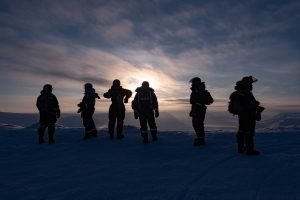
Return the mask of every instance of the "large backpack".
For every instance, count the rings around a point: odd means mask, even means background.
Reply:
[[[237,115],[241,113],[243,109],[241,102],[241,98],[242,94],[240,92],[236,91],[234,92],[230,95],[230,98],[228,104],[228,112],[234,115]]]
[[[204,103],[205,105],[209,105],[213,103],[214,101],[214,100],[211,95],[207,90],[205,90],[204,95]]]
[[[39,95],[38,102],[38,107],[39,111],[48,113],[49,114],[56,115],[56,114],[58,107],[57,100],[55,96],[51,94],[44,94],[40,96]]]
[[[152,108],[153,106],[153,101],[152,92],[150,91],[142,91],[138,93],[138,99],[137,99],[138,101],[139,109],[143,110],[154,109]]]

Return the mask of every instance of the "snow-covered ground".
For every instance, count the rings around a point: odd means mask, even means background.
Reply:
[[[56,130],[56,144],[52,145],[45,144],[41,145],[37,144],[37,135],[35,127],[27,128],[22,127],[17,123],[12,123],[14,115],[1,120],[0,131],[0,198],[4,200],[63,200],[67,199],[78,200],[102,199],[143,200],[168,200],[185,200],[242,199],[284,200],[300,199],[300,132],[296,129],[285,129],[285,131],[275,131],[275,122],[271,123],[273,128],[266,131],[257,133],[255,140],[256,147],[263,153],[258,156],[248,156],[236,153],[234,132],[222,131],[207,131],[207,145],[200,147],[192,146],[194,135],[191,131],[159,131],[159,142],[151,142],[147,145],[143,144],[137,127],[127,125],[124,130],[125,138],[121,140],[109,140],[106,127],[100,128],[98,137],[90,140],[82,140],[83,129],[79,127],[70,127],[63,124]],[[284,118],[297,123],[298,115]],[[35,118],[34,116],[28,115],[28,121]]]

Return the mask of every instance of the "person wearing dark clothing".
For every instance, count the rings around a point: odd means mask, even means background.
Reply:
[[[95,91],[92,84],[90,83],[86,83],[84,86],[84,96],[82,100],[78,105],[79,108],[78,113],[81,113],[82,121],[83,119],[83,124],[85,128],[85,137],[84,135],[83,139],[89,139],[89,138],[97,136],[97,130],[93,119],[93,115],[95,111],[95,98],[100,99],[99,95]]]
[[[60,116],[60,110],[58,101],[56,97],[52,92],[53,87],[49,84],[47,84],[43,86],[43,90],[39,93],[41,93],[38,97],[36,103],[37,109],[38,107],[40,118],[40,122],[39,120],[40,125],[38,129],[39,143],[40,144],[41,144],[45,143],[44,138],[44,133],[47,127],[48,129],[48,140],[49,144],[53,144],[55,143],[54,136],[55,128],[55,124],[57,120]]]
[[[148,136],[147,125],[149,125],[150,130],[153,142],[158,140],[157,133],[157,128],[155,120],[155,118],[159,117],[158,101],[153,88],[149,87],[149,83],[145,80],[140,88],[139,86],[136,90],[136,94],[133,101],[132,102],[132,108],[134,111],[134,115],[135,119],[139,119],[140,124],[141,128],[140,127],[141,134],[143,138],[143,141],[146,145],[148,142]]]
[[[246,152],[247,155],[258,155],[261,153],[254,149],[254,140],[256,121],[261,121],[261,113],[264,109],[264,107],[261,107],[260,104],[255,98],[252,92],[253,87],[252,84],[258,80],[251,76],[247,76],[242,78],[242,80],[236,82],[235,90],[230,96],[230,100],[228,109],[231,114],[237,114],[239,119],[239,123],[238,132],[236,136],[237,139],[238,151],[240,153]]]
[[[211,95],[206,89],[205,82],[202,82],[200,78],[196,77],[192,79],[189,81],[193,84],[191,88],[192,92],[190,96],[190,100],[191,108],[190,117],[192,117],[192,124],[197,136],[197,137],[194,141],[194,145],[196,146],[205,144],[205,136],[204,123],[206,112],[207,106],[205,105],[209,105],[212,104],[214,100],[213,99]]]
[[[120,81],[117,79],[115,79],[110,89],[105,93],[102,95],[106,98],[111,99],[111,104],[109,110],[109,122],[108,127],[109,131],[109,135],[111,139],[114,139],[115,125],[116,121],[117,123],[117,127],[116,125],[117,133],[117,138],[121,140],[124,136],[123,131],[123,125],[125,117],[125,107],[124,103],[128,103],[128,99],[132,96],[132,92],[130,90],[122,88]]]

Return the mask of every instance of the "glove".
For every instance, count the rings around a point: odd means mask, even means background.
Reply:
[[[134,118],[137,119],[138,119],[138,112],[136,111],[134,111]]]
[[[155,110],[155,117],[158,118],[159,116],[159,111],[157,110]]]

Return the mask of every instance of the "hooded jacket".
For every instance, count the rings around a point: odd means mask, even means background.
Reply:
[[[109,99],[110,98],[113,105],[119,105],[124,104],[125,101],[127,103],[129,98],[132,96],[132,92],[130,90],[122,88],[121,86],[118,87],[112,86],[107,92],[103,94],[104,97]]]
[[[158,110],[158,103],[157,98],[154,92],[154,91],[155,90],[150,87],[139,87],[135,90],[136,94],[134,99],[132,102],[132,109],[139,112],[139,113],[148,112],[155,110]]]
[[[53,117],[54,118],[59,117],[60,115],[60,110],[58,101],[56,97],[51,91],[43,90],[42,90],[40,95],[37,99],[36,105],[40,113],[44,115],[48,115]]]
[[[201,110],[206,109],[206,105],[208,105],[212,104],[214,100],[213,99],[211,95],[205,88],[205,83],[203,82],[199,85],[192,85],[191,89],[192,91],[192,92],[190,96],[190,104],[192,104],[192,112],[196,112],[199,110]]]
[[[78,113],[82,112],[82,115],[89,114],[93,113],[95,110],[95,98],[100,99],[100,98],[97,92],[96,94],[94,87],[85,91],[85,94],[82,100],[78,105],[79,108]]]

